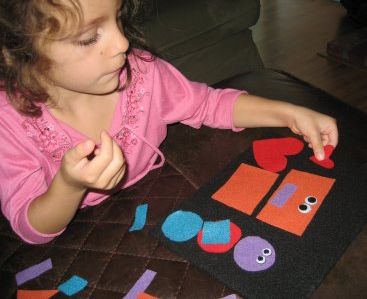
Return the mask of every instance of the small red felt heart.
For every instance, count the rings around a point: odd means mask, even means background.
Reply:
[[[328,145],[324,146],[325,157],[324,160],[317,160],[315,156],[314,155],[309,158],[311,161],[325,168],[330,169],[334,168],[335,164],[334,163],[330,158],[334,150],[334,147],[331,145]]]
[[[277,138],[271,139],[257,140],[253,142],[253,147],[254,157],[259,166],[269,171],[277,172],[281,171],[285,169],[287,164],[287,157],[285,156],[295,155],[301,152],[304,147],[304,143],[298,139],[293,137],[287,137],[285,138]]]

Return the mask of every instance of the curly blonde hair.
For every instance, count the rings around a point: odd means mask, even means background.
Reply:
[[[49,41],[65,37],[67,30],[64,28],[76,28],[75,24],[79,25],[82,18],[82,12],[79,0],[0,0],[0,89],[6,92],[11,103],[18,111],[26,115],[35,116],[40,116],[42,112],[37,103],[47,102],[50,98],[42,84],[52,63],[40,49]],[[121,21],[124,27],[124,32],[132,47],[147,48],[144,41],[143,35],[136,25],[139,17],[146,7],[146,2],[141,0],[124,0],[121,11]],[[128,79],[125,86],[130,82],[131,74],[128,61],[126,65]]]

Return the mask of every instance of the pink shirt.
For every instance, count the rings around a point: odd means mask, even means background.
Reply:
[[[158,147],[166,137],[167,124],[178,122],[197,128],[204,124],[211,127],[238,130],[233,127],[232,115],[234,102],[242,91],[230,89],[214,89],[204,84],[189,81],[171,65],[158,58],[148,62],[130,56],[129,60],[132,68],[132,80],[128,88],[123,90],[115,110],[109,134],[121,146],[128,169],[124,179],[110,194],[133,184],[142,178],[151,170],[163,165],[164,157]],[[30,202],[46,191],[59,167],[63,156],[67,150],[86,139],[86,136],[54,118],[45,105],[41,105],[42,117],[36,118],[21,115],[10,105],[4,92],[0,92],[0,162],[0,196],[2,212],[10,222],[13,229],[27,243],[47,243],[63,231],[53,234],[43,234],[35,230],[28,221],[27,213]],[[96,205],[105,200],[109,195],[96,192],[88,192],[82,202],[82,207]],[[126,74],[122,73],[120,81],[125,82]],[[143,52],[144,56],[150,57],[150,54]]]

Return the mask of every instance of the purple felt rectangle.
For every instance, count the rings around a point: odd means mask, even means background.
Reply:
[[[238,297],[234,294],[233,294],[226,296],[219,299],[237,299]]]
[[[279,208],[281,208],[287,201],[296,191],[297,190],[297,186],[293,184],[288,183],[284,185],[284,186],[275,196],[272,201],[271,204]]]
[[[30,267],[21,271],[16,274],[16,280],[18,287],[22,284],[39,276],[45,272],[51,269],[52,269],[52,262],[50,258],[40,263]]]
[[[130,290],[123,298],[124,299],[136,299],[139,294],[145,292],[145,291],[149,286],[157,273],[153,271],[149,270],[146,270],[143,274]]]

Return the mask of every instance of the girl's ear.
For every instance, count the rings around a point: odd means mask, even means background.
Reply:
[[[12,59],[10,54],[8,50],[4,47],[2,49],[2,54],[4,58],[5,62],[8,66],[11,66],[12,64]]]

